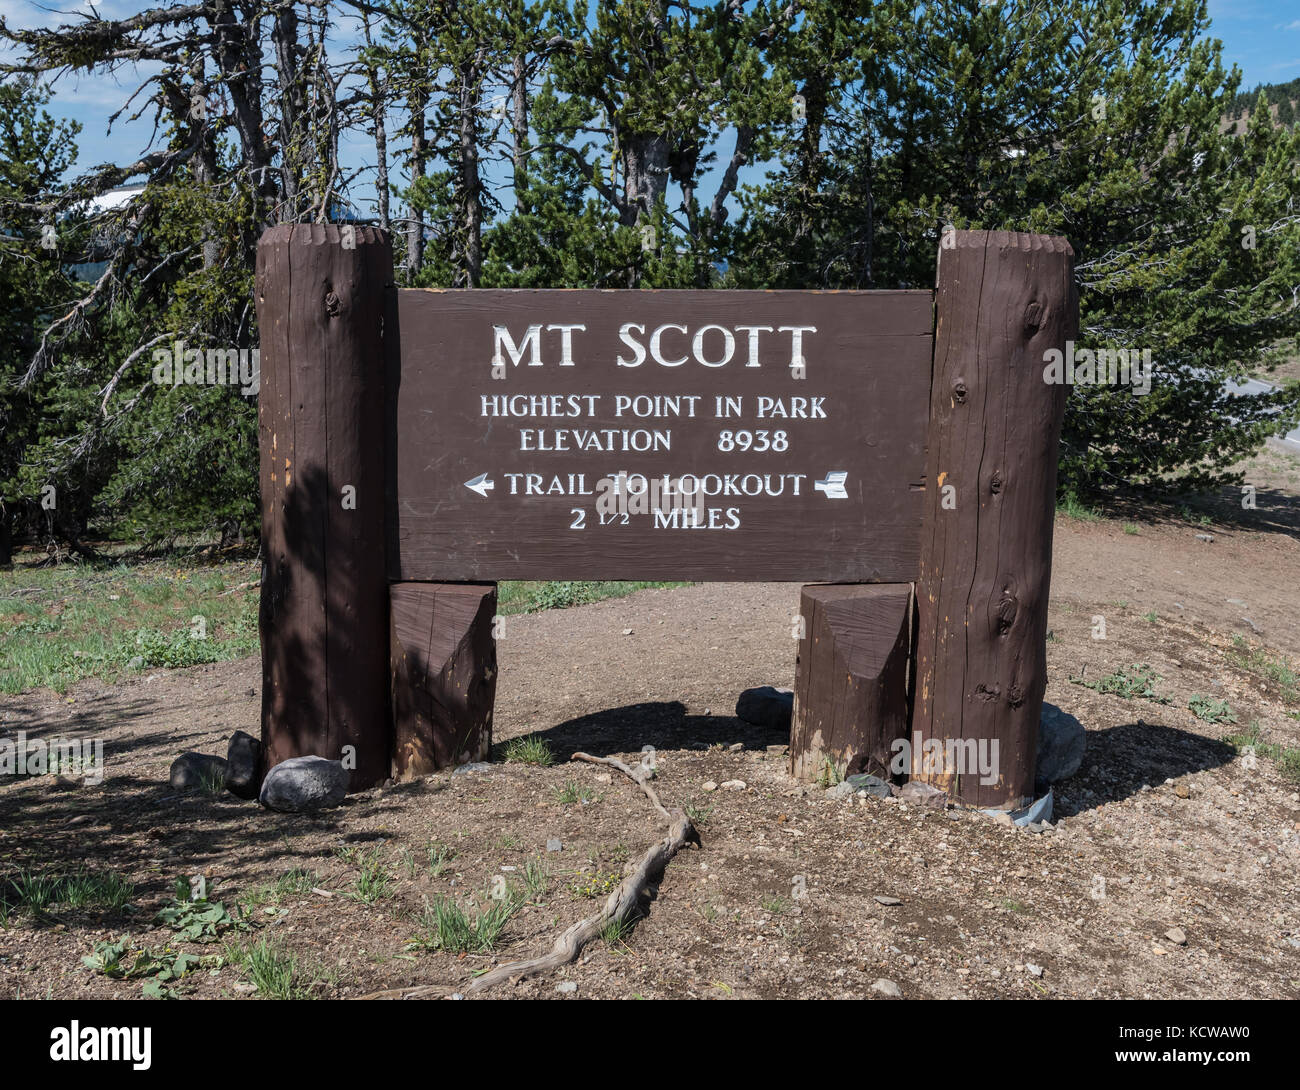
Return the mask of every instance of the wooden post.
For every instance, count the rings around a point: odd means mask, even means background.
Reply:
[[[805,780],[816,780],[829,760],[842,777],[862,771],[888,777],[892,741],[907,734],[912,584],[809,585],[802,589],[800,613],[803,627],[798,651],[790,750],[791,774]]]
[[[1046,682],[1046,630],[1059,437],[1067,387],[1044,381],[1045,353],[1076,337],[1078,322],[1071,247],[1063,238],[1004,232],[959,231],[945,236],[939,257],[936,331],[924,516],[917,601],[919,624],[916,699],[912,727],[912,775],[945,789],[953,800],[982,806],[1015,808],[1033,797],[1039,713]],[[972,765],[981,744],[994,772],[985,778]],[[936,762],[923,744],[932,742],[945,758]],[[959,753],[966,762],[964,772],[954,759]]]
[[[385,350],[383,316],[393,290],[390,246],[386,234],[374,228],[329,225],[283,225],[268,230],[258,244],[256,283],[262,369],[259,408],[263,568],[260,620],[263,668],[262,741],[267,767],[294,756],[317,755],[350,763],[352,790],[363,789],[389,777],[388,632],[385,560]]]
[[[403,782],[448,766],[486,759],[490,748],[496,679],[496,662],[493,623],[497,599],[496,584],[397,583],[390,586],[392,683],[394,726],[393,777]]]

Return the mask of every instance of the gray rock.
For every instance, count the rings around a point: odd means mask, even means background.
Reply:
[[[776,729],[789,729],[791,721],[793,706],[793,690],[766,686],[743,690],[737,702],[735,712],[737,718],[757,726]]]
[[[309,812],[340,804],[346,795],[350,775],[340,761],[331,761],[319,756],[304,756],[285,760],[268,771],[262,784],[259,800],[262,805],[270,809],[285,812]]]
[[[261,786],[261,742],[244,731],[235,731],[228,746],[226,788],[238,797],[245,799],[257,799]]]
[[[1052,704],[1044,701],[1040,715],[1036,782],[1047,785],[1069,778],[1077,773],[1083,761],[1086,745],[1086,733],[1079,720]]]
[[[883,978],[879,978],[872,984],[872,990],[893,998],[902,998],[902,993],[900,987],[893,981]]]
[[[571,981],[565,981],[556,986],[555,991],[561,994],[570,994],[575,993],[578,989],[578,983]]]
[[[493,766],[487,762],[471,762],[473,763],[462,764],[454,769],[452,775],[463,775],[480,772],[490,772]]]
[[[215,786],[224,784],[227,771],[227,761],[221,757],[193,752],[185,752],[175,759],[170,767],[169,784],[173,789],[186,789],[199,787],[208,784]]]
[[[855,792],[855,788],[846,780],[830,787],[826,791],[826,797],[836,799],[844,799],[852,797]]]
[[[880,798],[887,798],[892,796],[892,786],[887,782],[874,775],[862,773],[849,776],[844,782],[852,786],[855,793],[864,792],[868,795]]]

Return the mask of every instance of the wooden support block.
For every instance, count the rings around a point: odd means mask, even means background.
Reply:
[[[265,231],[257,250],[256,288],[261,347],[259,430],[263,566],[259,623],[263,663],[262,750],[267,767],[294,756],[315,755],[345,762],[351,770],[350,789],[361,790],[387,779],[390,766],[388,630],[385,554],[385,352],[394,348],[392,336],[384,337],[385,315],[395,299],[387,234],[374,228],[330,225],[282,225]]]
[[[1033,797],[1039,713],[1046,682],[1046,636],[1058,450],[1067,387],[1045,382],[1046,353],[1076,336],[1078,323],[1071,246],[1062,238],[1004,232],[960,231],[945,237],[939,260],[936,332],[920,574],[917,586],[918,643],[916,697],[912,728],[912,775],[947,791],[952,800],[980,806],[1014,808]],[[996,771],[978,775],[969,765],[979,748]],[[924,746],[953,757],[922,763]]]
[[[791,773],[802,780],[815,780],[830,760],[841,777],[864,771],[888,777],[892,742],[907,735],[912,584],[873,584],[869,585],[811,585],[802,589],[800,610],[803,626],[798,655],[790,747]]]
[[[497,600],[496,584],[397,583],[390,586],[392,703],[394,720],[393,778],[403,782],[445,767],[486,759],[490,748],[497,672],[493,626]]]

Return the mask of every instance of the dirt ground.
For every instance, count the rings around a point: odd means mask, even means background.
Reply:
[[[0,995],[72,997],[139,996],[141,983],[98,976],[80,962],[96,942],[129,933],[134,944],[160,948],[175,937],[151,922],[179,875],[206,874],[213,896],[231,905],[295,867],[315,873],[316,890],[262,900],[252,911],[254,937],[277,936],[297,954],[314,996],[351,997],[420,984],[451,995],[492,964],[542,953],[562,928],[599,907],[574,889],[589,875],[616,876],[665,830],[641,793],[618,775],[562,759],[574,750],[639,759],[644,745],[656,748],[659,793],[700,816],[701,842],[672,861],[636,928],[615,944],[597,941],[568,969],[490,993],[502,997],[595,998],[882,997],[871,986],[884,977],[908,997],[1300,997],[1300,794],[1272,759],[1246,760],[1221,740],[1255,721],[1265,742],[1300,746],[1300,707],[1232,658],[1234,633],[1295,662],[1300,656],[1300,508],[1292,463],[1264,460],[1258,468],[1259,510],[1229,525],[1143,512],[1089,523],[1057,518],[1047,699],[1080,718],[1089,732],[1083,770],[1057,787],[1056,826],[1038,834],[957,810],[930,811],[895,800],[838,800],[787,775],[781,737],[733,718],[736,695],[750,685],[793,683],[795,584],[701,584],[507,619],[500,646],[495,741],[536,732],[562,758],[553,768],[497,763],[490,770],[371,790],[318,817],[265,813],[254,803],[169,789],[168,764],[182,750],[222,753],[233,729],[257,730],[260,676],[256,658],[151,675],[114,687],[85,681],[63,699],[48,691],[0,699],[0,731],[104,737],[107,775],[99,787],[44,776],[0,784],[0,869],[110,866],[138,885],[130,911],[13,918],[0,933]],[[461,955],[407,949],[424,902],[441,894],[482,897],[499,874],[514,882],[539,857],[549,872],[548,888],[511,918],[494,953]],[[1169,704],[1100,694],[1079,684],[1131,663],[1149,663]],[[376,850],[393,880],[387,894],[369,904],[353,897],[359,867],[337,851],[349,846]],[[180,989],[191,997],[250,996],[255,990],[234,965],[191,972]],[[1205,723],[1187,708],[1193,694],[1227,701],[1237,722]],[[436,878],[423,862],[431,840],[456,852]],[[559,802],[558,790],[571,781],[597,793],[587,803]],[[745,787],[705,791],[705,782],[744,782]]]

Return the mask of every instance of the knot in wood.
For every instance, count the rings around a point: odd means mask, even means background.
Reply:
[[[990,481],[990,489],[993,494],[999,494],[1002,490],[1004,486],[1004,479],[1000,471],[996,471],[993,475]]]
[[[341,304],[339,298],[336,293],[331,290],[326,294],[324,302],[327,314],[331,317],[337,317],[340,311]]]
[[[964,380],[958,380],[953,387],[953,397],[957,404],[964,404],[966,400],[968,391]]]
[[[1042,326],[1044,315],[1044,308],[1042,303],[1038,301],[1032,301],[1026,308],[1024,319],[1024,328],[1030,332],[1036,331]]]
[[[996,611],[999,634],[1004,635],[1009,632],[1014,623],[1018,610],[1018,601],[1012,596],[1004,596],[998,603]]]

